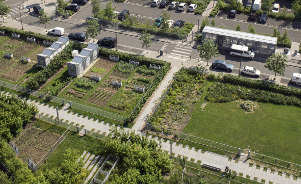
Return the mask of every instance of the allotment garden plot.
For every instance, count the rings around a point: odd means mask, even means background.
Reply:
[[[36,58],[36,54],[35,51],[45,47],[43,47],[35,43],[31,43],[16,39],[2,36],[0,42],[2,42],[1,46],[0,47],[0,68],[1,78],[17,83],[22,82],[21,80],[24,79],[26,74],[30,75],[30,73],[34,73],[39,70],[38,69],[35,65],[36,63],[34,58]],[[31,58],[32,62],[26,63],[28,62],[22,62],[21,59],[22,56]],[[5,58],[4,55],[5,52],[13,54],[13,58],[11,59]],[[35,53],[35,55],[32,54]]]
[[[12,141],[19,149],[19,153],[18,157],[22,159],[24,161],[29,158],[30,159],[35,163],[39,162],[41,159],[49,150],[58,140],[60,136],[58,135],[47,132],[44,132],[43,130],[35,128],[32,127],[23,132],[18,138]]]
[[[98,108],[111,111],[123,115],[128,115],[135,107],[152,82],[155,77],[158,73],[158,71],[154,69],[150,69],[145,66],[138,66],[122,61],[116,63],[105,58],[101,58],[82,78],[76,79],[74,81],[63,93],[63,97],[69,99],[75,99],[79,102]],[[100,76],[101,80],[99,82],[91,79],[91,76]]]

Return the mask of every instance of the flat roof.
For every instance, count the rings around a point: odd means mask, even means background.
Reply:
[[[225,36],[234,37],[238,39],[249,40],[263,43],[272,44],[276,45],[277,41],[277,38],[275,37],[261,35],[237,31],[226,29],[214,27],[209,26],[205,26],[205,27],[202,32],[205,33],[212,33],[212,34]]]
[[[58,49],[64,44],[60,42],[53,42],[51,46],[49,47],[52,48],[53,48],[57,50]]]
[[[41,53],[44,55],[50,56],[52,53],[56,51],[56,49],[52,48],[48,47],[50,48],[45,48],[43,52]]]
[[[78,55],[74,57],[72,61],[74,63],[78,63],[79,64],[84,60],[85,56],[79,55]]]
[[[85,56],[89,56],[92,52],[93,54],[93,50],[85,48],[81,50],[83,51],[80,52],[80,55]]]
[[[61,36],[58,41],[58,42],[67,43],[69,40],[69,38],[67,37]]]
[[[89,49],[96,50],[98,48],[98,44],[93,43],[89,43],[88,47],[86,48]]]

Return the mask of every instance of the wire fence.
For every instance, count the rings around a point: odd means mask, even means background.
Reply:
[[[102,110],[91,107],[67,100],[57,97],[47,94],[42,93],[37,91],[31,90],[24,87],[12,84],[8,82],[5,82],[0,80],[0,86],[8,88],[14,90],[24,93],[29,94],[36,97],[54,102],[61,104],[69,103],[72,107],[83,111],[101,116],[107,118],[111,119],[116,121],[123,122],[125,121],[126,117],[116,114]]]
[[[205,146],[219,150],[234,154],[238,154],[239,150],[239,148],[237,147],[226,144],[221,143],[207,139],[188,134],[182,133],[184,132],[179,132],[172,129],[147,123],[145,127],[145,130],[149,130],[153,131],[167,135],[173,135],[178,139]],[[301,173],[301,165],[294,163],[286,161],[272,157],[262,154],[258,153],[252,153],[251,155],[251,159],[259,161],[276,167],[290,170],[299,173]]]

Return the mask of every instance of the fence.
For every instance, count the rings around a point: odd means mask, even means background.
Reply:
[[[70,101],[68,101],[64,99],[50,95],[28,89],[21,86],[16,85],[6,82],[0,80],[0,86],[12,89],[13,90],[20,91],[20,92],[29,94],[33,96],[51,101],[61,104],[64,104],[64,102],[71,102],[73,108],[74,108],[90,113],[105,117],[116,121],[123,122],[124,122],[125,118],[125,117],[120,115],[105,111],[91,107],[74,102]]]

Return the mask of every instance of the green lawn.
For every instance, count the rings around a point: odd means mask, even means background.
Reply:
[[[253,114],[251,113],[246,114],[244,110],[240,108],[238,102],[220,103],[208,103],[204,111],[201,111],[202,99],[197,105],[193,113],[193,115],[188,125],[185,127],[184,132],[200,137],[245,149],[249,148],[253,151],[263,154],[300,164],[301,143],[300,138],[301,133],[300,120],[301,108],[290,106],[276,105],[268,103],[258,103],[259,107]]]

